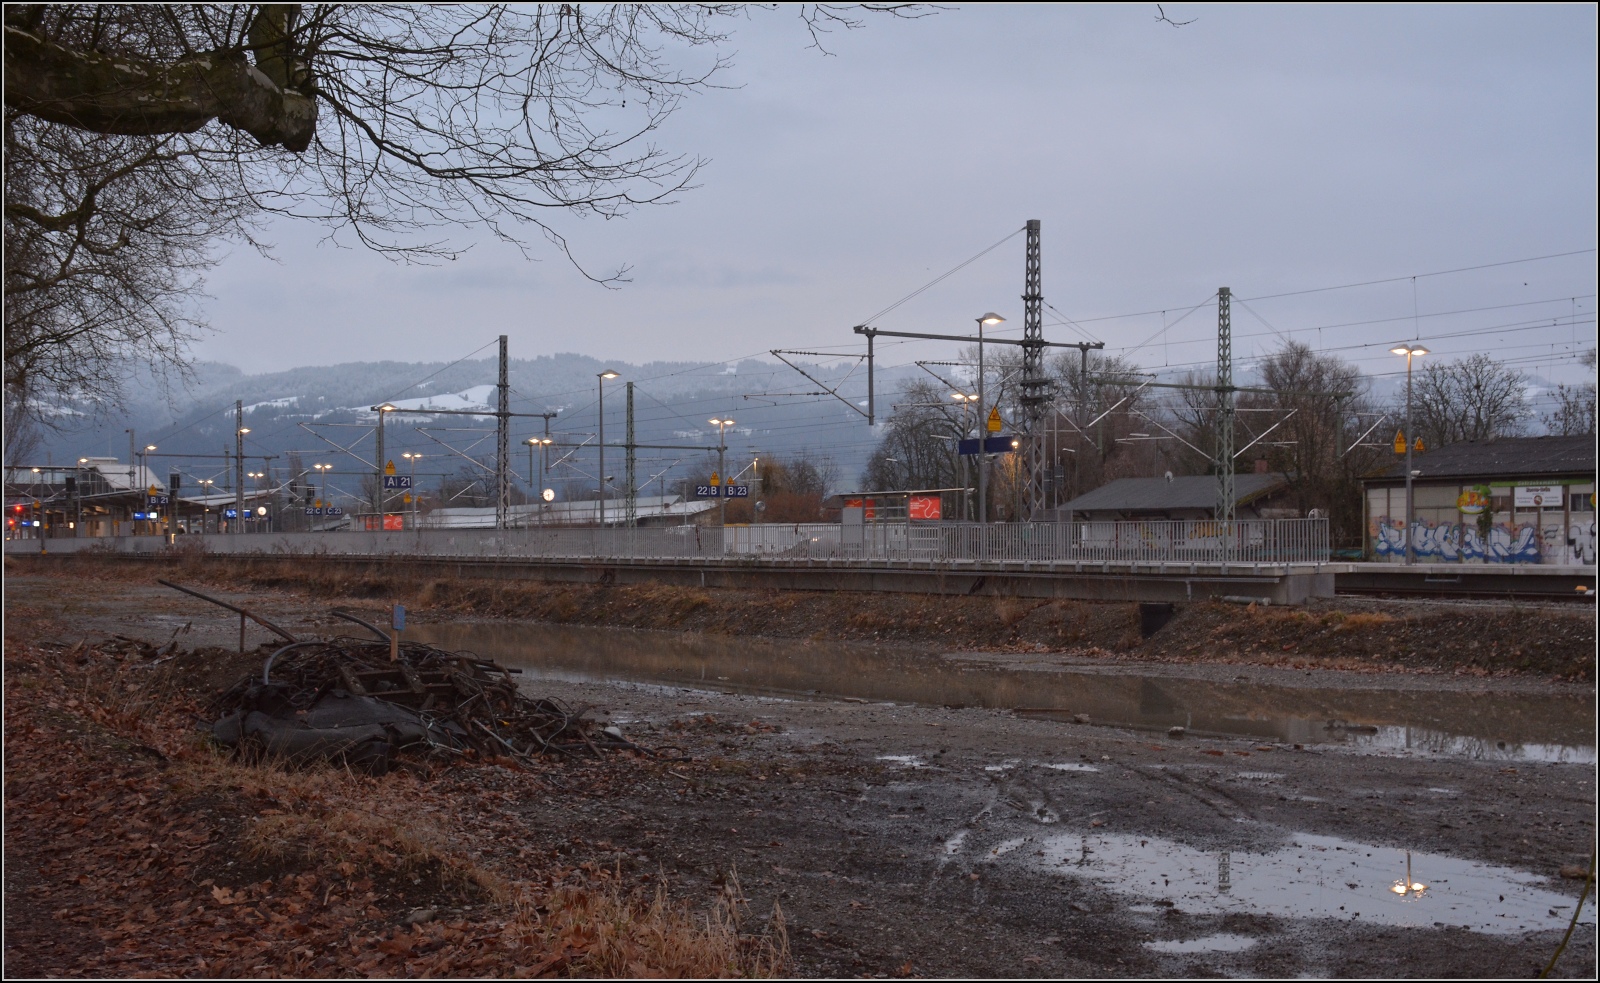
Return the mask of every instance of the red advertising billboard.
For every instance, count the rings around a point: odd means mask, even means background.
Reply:
[[[937,495],[914,495],[909,498],[908,515],[911,520],[938,520],[942,518],[941,507],[941,498]]]

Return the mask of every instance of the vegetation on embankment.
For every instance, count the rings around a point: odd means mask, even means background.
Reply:
[[[246,765],[215,749],[195,727],[219,678],[258,668],[263,654],[208,649],[170,654],[131,639],[68,645],[40,640],[62,629],[24,606],[7,605],[5,657],[6,977],[121,977],[668,977],[783,976],[791,972],[780,915],[758,936],[740,930],[745,909],[734,879],[709,904],[673,899],[655,871],[607,844],[532,838],[515,805],[559,792],[580,810],[618,784],[676,781],[704,766],[620,753],[596,762],[486,760],[470,755],[445,765],[419,759],[378,779],[324,766]]]
[[[244,562],[188,558],[170,566],[85,557],[24,560],[30,571],[73,571],[73,575],[149,579],[165,575],[232,588],[284,590],[323,601],[397,601],[431,614],[733,635],[896,642],[972,650],[1033,650],[1162,662],[1244,662],[1267,665],[1478,674],[1526,673],[1586,682],[1595,679],[1595,610],[1538,603],[1404,603],[1338,599],[1301,608],[1243,606],[1211,602],[1180,606],[1173,620],[1148,639],[1141,637],[1136,603],[865,592],[690,588],[658,584],[616,585],[445,578],[378,564],[362,569],[301,559],[269,558]]]

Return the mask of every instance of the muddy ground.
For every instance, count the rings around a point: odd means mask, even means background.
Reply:
[[[661,876],[684,898],[711,896],[736,872],[753,913],[783,910],[795,974],[807,976],[1535,976],[1552,956],[1582,885],[1560,870],[1587,863],[1595,838],[1595,765],[1483,759],[1422,753],[1359,753],[1329,745],[1159,735],[984,709],[742,695],[702,684],[679,687],[545,677],[529,683],[542,694],[593,707],[644,745],[679,745],[693,762],[659,768],[612,762],[558,766],[546,791],[507,796],[498,806],[514,818],[525,839],[512,847]],[[135,578],[41,577],[9,568],[5,608],[34,620],[58,643],[115,635],[194,647],[237,642],[237,617]],[[1456,688],[1489,702],[1504,692],[1592,698],[1592,686],[1553,679],[1594,676],[1565,654],[1551,672],[1499,678],[1459,675],[1362,676],[1368,686]],[[334,630],[326,586],[309,593],[281,583],[223,592],[297,633]],[[1292,676],[1295,686],[1347,685],[1349,673],[1234,658],[1265,683]],[[1593,900],[1554,975],[1592,977],[1596,959]],[[1146,673],[1232,675],[1237,666],[1172,665],[1173,653],[1204,639],[1178,632]],[[1043,643],[1026,639],[1026,655],[997,644],[972,670],[1014,659],[1041,663]],[[7,968],[50,969],[12,948],[14,883],[7,879]],[[1061,664],[1116,663],[1108,652],[1060,646]],[[1405,876],[1405,851],[1411,851],[1422,896],[1395,897],[1389,888]],[[1285,651],[1276,634],[1251,641],[1232,623],[1235,648]],[[220,686],[235,665],[196,675],[196,686]],[[858,597],[850,600],[862,617],[889,617]],[[606,769],[602,792],[583,777]],[[1126,612],[1089,612],[1087,618],[1124,619]],[[1487,623],[1525,617],[1477,613]]]

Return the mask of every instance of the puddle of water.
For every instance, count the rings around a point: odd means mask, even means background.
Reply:
[[[1042,766],[1048,769],[1067,772],[1098,772],[1101,770],[1097,766],[1081,763],[1049,763]]]
[[[995,859],[1013,851],[1027,843],[1032,838],[1022,837],[1005,840],[999,843],[989,850],[988,859]]]
[[[1159,731],[1182,725],[1192,734],[1232,735],[1267,742],[1335,745],[1382,753],[1433,754],[1489,760],[1595,763],[1594,694],[1497,693],[1492,701],[1475,692],[1294,687],[1161,676],[980,664],[932,651],[827,641],[762,639],[523,623],[449,623],[413,627],[412,637],[451,649],[473,651],[525,670],[530,677],[629,683],[662,691],[736,692],[798,699],[833,698],[868,704],[883,702],[940,706],[1060,708],[1056,713],[1031,715],[1048,720],[1086,714],[1094,723]]]
[[[917,755],[878,755],[875,760],[888,762],[902,767],[915,769],[926,767],[926,763]]]
[[[944,852],[945,856],[954,856],[960,851],[969,834],[969,831],[960,831],[944,842]]]
[[[1192,915],[1249,912],[1299,918],[1330,918],[1406,927],[1460,926],[1479,933],[1504,934],[1564,928],[1572,916],[1574,898],[1546,889],[1547,879],[1523,871],[1436,854],[1412,853],[1397,849],[1367,845],[1332,837],[1296,834],[1288,845],[1272,852],[1204,851],[1159,838],[1094,833],[1055,835],[1040,841],[1044,856],[1033,860],[1044,869],[1096,881],[1108,889],[1144,900],[1167,902]],[[1596,924],[1593,903],[1585,905],[1583,924]]]
[[[1186,940],[1166,940],[1146,942],[1143,946],[1154,951],[1168,953],[1233,952],[1238,952],[1248,949],[1257,943],[1257,939],[1249,937],[1224,933]]]

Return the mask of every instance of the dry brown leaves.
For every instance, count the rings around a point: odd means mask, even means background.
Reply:
[[[196,707],[178,683],[140,660],[150,653],[105,647],[50,651],[11,643],[6,652],[7,975],[264,977],[269,976],[716,976],[781,974],[788,956],[781,932],[757,939],[740,933],[737,893],[699,914],[669,900],[658,884],[649,895],[601,866],[514,848],[520,837],[513,805],[519,796],[550,793],[535,774],[497,762],[377,779],[328,771],[291,771],[235,764],[206,746],[194,728]]]

